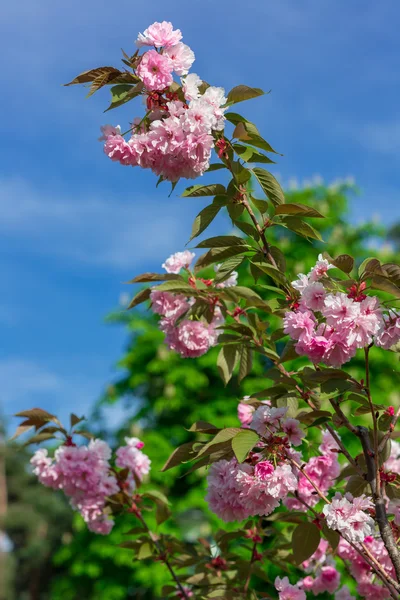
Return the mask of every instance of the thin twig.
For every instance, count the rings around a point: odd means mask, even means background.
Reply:
[[[149,528],[142,515],[139,510],[135,510],[134,513],[148,533],[152,541],[156,547],[159,554],[160,559],[164,562],[182,595],[185,600],[189,600],[189,597],[178,577],[175,573],[171,565],[168,560],[166,553],[163,549],[158,541],[154,535]]]
[[[371,446],[371,442],[368,428],[359,425],[357,428],[362,445],[367,468],[367,480],[370,486],[375,507],[376,519],[382,539],[392,562],[396,573],[397,578],[400,582],[400,554],[394,538],[393,533],[387,518],[385,502],[382,496],[380,488],[377,488],[376,467],[375,454]]]

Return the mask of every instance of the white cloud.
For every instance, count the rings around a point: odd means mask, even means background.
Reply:
[[[92,197],[66,196],[41,192],[23,179],[2,179],[0,183],[0,230],[3,240],[7,239],[18,243],[18,250],[53,257],[59,257],[85,264],[122,269],[135,267],[141,264],[160,259],[186,242],[190,215],[194,216],[193,203],[171,198],[161,202],[155,199],[136,196],[123,201],[115,197]]]

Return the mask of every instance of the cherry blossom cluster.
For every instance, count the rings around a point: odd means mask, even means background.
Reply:
[[[210,466],[208,477],[208,489],[207,500],[212,511],[225,521],[243,520],[252,516],[267,516],[291,493],[298,489],[298,471],[290,463],[290,457],[298,458],[299,454],[291,447],[301,444],[304,434],[298,420],[286,417],[287,407],[275,408],[268,405],[262,405],[254,411],[250,425],[258,433],[263,436],[263,441],[258,444],[257,452],[251,452],[246,462],[239,464],[236,459],[218,461]]]
[[[158,291],[154,289],[151,293],[152,311],[161,316],[159,327],[165,334],[165,341],[169,348],[175,351],[185,358],[193,358],[201,356],[217,343],[219,333],[217,329],[224,321],[220,308],[215,304],[211,322],[202,319],[186,318],[179,319],[187,313],[196,300],[192,297],[188,297],[182,294],[176,294],[169,292]],[[168,258],[162,266],[168,273],[179,274],[183,268],[188,274],[190,284],[195,290],[196,280],[190,272],[190,267],[195,255],[188,251],[176,253]],[[235,271],[228,279],[215,287],[228,287],[236,284],[237,274]],[[208,285],[212,285],[213,280],[200,280]]]
[[[341,576],[338,570],[329,543],[322,538],[315,553],[306,561],[302,563],[301,567],[307,575],[294,584],[290,583],[288,577],[283,578],[277,577],[274,584],[279,594],[279,600],[306,600],[306,593],[312,593],[314,597],[325,593],[334,594],[334,600],[356,600],[345,585],[340,588]],[[357,583],[357,593],[367,600],[382,600],[390,597],[389,592],[375,576],[370,566],[363,558],[354,546],[350,545],[345,539],[341,538],[335,555],[344,560],[348,566],[351,574]],[[371,535],[364,538],[364,543],[370,553],[391,577],[395,575],[393,567],[382,540],[375,538]]]
[[[211,152],[214,146],[214,132],[221,132],[224,127],[224,106],[227,102],[224,89],[206,85],[195,73],[187,74],[195,59],[193,51],[180,41],[182,37],[180,30],[173,30],[172,23],[165,22],[152,24],[136,41],[139,47],[153,47],[142,54],[136,68],[136,74],[144,86],[143,93],[147,109],[145,117],[135,119],[130,130],[131,136],[127,142],[122,135],[120,128],[107,125],[102,128],[105,152],[111,159],[125,165],[136,166],[151,169],[157,176],[175,183],[181,177],[191,179],[203,174],[208,169]],[[170,87],[173,83],[173,73],[181,77],[181,86],[177,86],[174,92]]]
[[[359,285],[354,285],[347,291],[332,291],[333,285],[340,282],[332,282],[327,273],[333,266],[319,254],[317,263],[307,275],[301,274],[292,284],[299,294],[299,300],[294,302],[290,311],[286,312],[284,320],[284,330],[296,343],[295,347],[298,354],[306,356],[314,363],[322,362],[329,366],[339,367],[350,360],[359,348],[367,347],[372,343],[384,348],[388,349],[400,340],[400,317],[392,310],[385,312],[377,296],[368,296],[364,293],[366,286],[364,282]]]
[[[60,489],[69,497],[71,506],[81,514],[89,529],[96,533],[105,535],[109,533],[114,525],[114,521],[107,513],[106,506],[108,498],[119,492],[121,488],[115,473],[110,464],[112,453],[111,449],[106,442],[96,439],[90,441],[88,445],[77,446],[70,440],[55,451],[54,458],[49,457],[47,449],[39,449],[32,458],[33,471],[43,485],[56,489]],[[138,438],[124,438],[127,445],[116,449],[116,466],[129,470],[128,476],[123,485],[125,491],[133,492],[138,481],[142,480],[143,476],[149,473],[150,465],[150,460],[141,450],[144,444]]]

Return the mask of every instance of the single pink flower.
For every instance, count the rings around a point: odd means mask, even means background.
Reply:
[[[154,46],[158,48],[162,47],[167,48],[176,44],[179,43],[182,38],[182,32],[178,29],[174,30],[171,22],[162,21],[164,22],[155,22],[146,29],[143,34],[139,33],[136,43],[137,47],[150,46]]]
[[[167,56],[160,54],[155,50],[148,50],[142,57],[136,71],[137,76],[142,80],[146,88],[149,90],[161,91],[170,86],[173,81],[172,70],[173,72],[173,65],[171,60]]]

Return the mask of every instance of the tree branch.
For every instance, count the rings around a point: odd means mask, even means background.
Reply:
[[[358,426],[357,431],[362,445],[367,467],[367,480],[370,486],[375,507],[376,519],[382,539],[390,557],[394,567],[398,581],[400,581],[400,555],[399,550],[394,539],[393,533],[387,518],[385,503],[380,490],[377,485],[375,454],[372,447],[368,429],[362,426]]]

